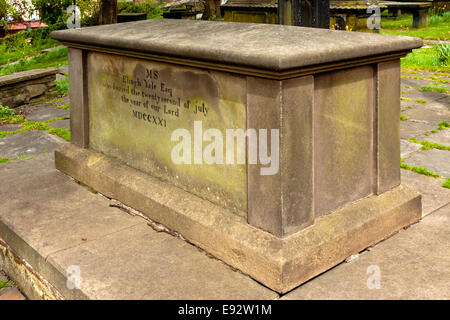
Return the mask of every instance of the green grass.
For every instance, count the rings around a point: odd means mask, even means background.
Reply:
[[[442,187],[450,189],[450,178],[448,178],[442,185]]]
[[[382,17],[381,24],[381,29],[380,33],[391,35],[418,37],[427,40],[450,40],[450,16],[447,12],[444,16],[437,16],[433,15],[429,16],[429,26],[425,28],[412,28],[412,14],[404,14],[398,17],[397,19],[389,17]]]
[[[0,67],[0,76],[11,74],[11,73],[24,71],[41,68],[56,67],[68,64],[68,58],[67,53],[68,51],[66,47],[58,49],[40,55],[27,60],[23,59],[16,64],[8,65]]]
[[[436,173],[433,172],[428,170],[428,169],[422,167],[412,166],[401,162],[400,165],[401,168],[415,172],[419,174],[421,174],[432,177],[437,178],[442,177]]]
[[[421,87],[421,90],[425,92],[430,92],[443,93],[447,93],[448,91],[446,87],[442,86],[430,85],[432,86],[427,86]]]
[[[44,49],[54,47],[60,44],[57,40],[52,39],[48,37],[44,37],[36,35],[32,38],[31,34],[27,32],[20,32],[14,35],[10,35],[2,39],[0,43],[0,65],[6,64],[12,62],[32,56],[39,53]]]
[[[52,134],[56,135],[66,140],[66,141],[70,141],[70,131],[66,129],[57,128],[53,128],[46,123],[42,122],[37,122],[24,119],[22,116],[17,115],[10,109],[7,107],[3,107],[0,103],[0,121],[10,123],[21,123],[22,127],[18,130],[7,132],[0,132],[0,140],[6,136],[26,131],[39,130],[45,130]],[[58,121],[66,117],[60,117],[62,118],[53,119],[51,120]],[[50,120],[45,122],[52,122]]]
[[[9,282],[5,282],[1,280],[0,281],[0,290],[6,288],[11,287],[13,285],[13,281],[11,280],[7,281]],[[1,159],[3,158],[0,158],[0,162],[1,164]]]
[[[443,130],[450,127],[450,125],[447,121],[443,121],[439,123],[438,126],[438,130]]]
[[[68,74],[66,74],[65,77],[65,79],[60,80],[56,80],[56,92],[60,95],[64,95],[69,94],[69,85]]]
[[[428,102],[428,101],[421,99],[417,99],[413,101],[415,102],[425,104],[429,103]]]
[[[405,115],[400,115],[400,120],[404,121],[408,119],[407,118]]]
[[[417,138],[413,137],[409,139],[409,141],[420,144],[422,145],[421,150],[437,149],[444,150],[450,150],[450,146],[448,146],[432,142],[428,141],[419,141]],[[428,134],[424,134],[427,135],[428,137]]]
[[[409,54],[405,57],[401,59],[401,64],[402,70],[417,69],[426,71],[443,72],[450,72],[450,66],[448,62],[444,63],[443,62],[441,54],[438,49],[438,46],[434,46],[429,48],[423,48],[415,50]]]
[[[34,156],[34,154],[32,155],[26,155],[19,157],[11,159],[12,158],[0,158],[0,163],[4,163],[16,160],[19,160],[29,158]]]

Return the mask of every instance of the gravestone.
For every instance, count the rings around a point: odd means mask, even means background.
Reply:
[[[398,230],[421,218],[421,196],[401,185],[399,124],[400,100],[400,58],[422,45],[421,39],[278,25],[159,19],[74,30],[55,31],[51,36],[69,47],[69,64],[71,140],[55,152],[56,168],[107,196],[118,200],[181,234],[189,241],[276,291],[284,293],[332,267],[352,255],[384,239]]]
[[[376,11],[370,5],[376,5],[381,11],[387,8],[385,4],[375,0],[366,1],[360,0],[353,0],[351,1],[341,0],[255,0],[229,0],[222,5],[225,21],[240,22],[249,22],[291,25],[311,27],[330,28],[336,30],[341,30],[371,32],[378,32],[377,28],[369,29],[368,22]]]

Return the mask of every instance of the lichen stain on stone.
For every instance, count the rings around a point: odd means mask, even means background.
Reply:
[[[42,283],[40,279],[29,270],[21,261],[21,260],[15,257],[10,250],[9,250],[0,243],[0,249],[1,257],[5,265],[7,265],[10,272],[15,274],[15,282],[18,284],[19,288],[23,288],[25,286],[29,286],[35,295],[39,296],[42,300],[58,300],[62,298],[55,296],[51,290],[46,285]],[[25,285],[21,280],[26,281]]]
[[[203,132],[209,128],[219,129],[225,137],[226,129],[246,128],[246,86],[245,78],[216,72],[201,71],[186,67],[178,67],[156,62],[93,53],[89,55],[89,78],[90,148],[119,159],[131,166],[177,186],[231,210],[239,215],[245,215],[247,204],[246,165],[239,164],[231,165],[175,165],[171,158],[171,151],[177,142],[171,142],[171,134],[175,129],[184,128],[190,132],[193,142],[194,130],[194,121],[202,121]],[[152,82],[157,86],[153,89],[136,88],[148,94],[156,93],[160,96],[169,97],[167,92],[161,94],[161,84],[172,89],[172,99],[180,99],[180,106],[168,103],[156,102],[146,98],[138,98],[141,102],[150,100],[149,108],[135,107],[121,101],[121,93],[101,87],[102,79],[106,79],[110,82],[120,83],[124,74],[130,79],[139,79],[142,86],[144,78]],[[157,122],[163,118],[165,126],[133,117],[133,109],[157,117]],[[178,109],[178,117],[171,114],[164,114],[164,103],[169,108]],[[204,113],[198,112],[194,115],[194,109],[196,105],[201,107],[205,105],[208,111]],[[149,71],[158,71],[157,79],[152,78],[148,79]],[[152,105],[159,105],[159,111],[152,109]],[[184,105],[188,100],[190,104],[188,109]],[[224,142],[224,158],[226,156]],[[204,142],[203,147],[210,143]]]

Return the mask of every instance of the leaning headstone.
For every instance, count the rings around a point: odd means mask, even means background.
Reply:
[[[57,168],[109,197],[117,199],[180,234],[195,244],[278,292],[286,292],[421,218],[421,196],[401,185],[399,162],[400,58],[423,44],[421,39],[276,25],[161,19],[54,32],[51,36],[69,46],[69,78],[71,94],[71,143],[62,146],[55,154]]]

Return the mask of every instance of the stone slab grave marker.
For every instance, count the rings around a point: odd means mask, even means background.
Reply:
[[[51,36],[69,47],[69,72],[71,107],[71,142],[55,152],[56,168],[102,193],[142,212],[152,219],[180,233],[193,243],[276,291],[284,293],[337,264],[346,258],[384,239],[398,230],[421,218],[421,196],[400,184],[399,160],[400,58],[423,44],[421,39],[277,25],[160,19],[53,32]],[[244,162],[205,163],[202,157],[212,142],[211,133],[226,135],[228,129],[256,130],[261,140],[261,130],[268,129],[268,145],[274,157],[279,146],[278,169],[270,174],[260,174],[270,165],[262,161],[250,162],[251,138],[242,144],[235,140],[237,153],[244,156]],[[171,139],[178,128],[192,137],[186,163],[176,164],[171,153],[181,140]],[[214,151],[222,150],[224,159],[231,148],[226,140]],[[269,143],[278,131],[279,144]]]

